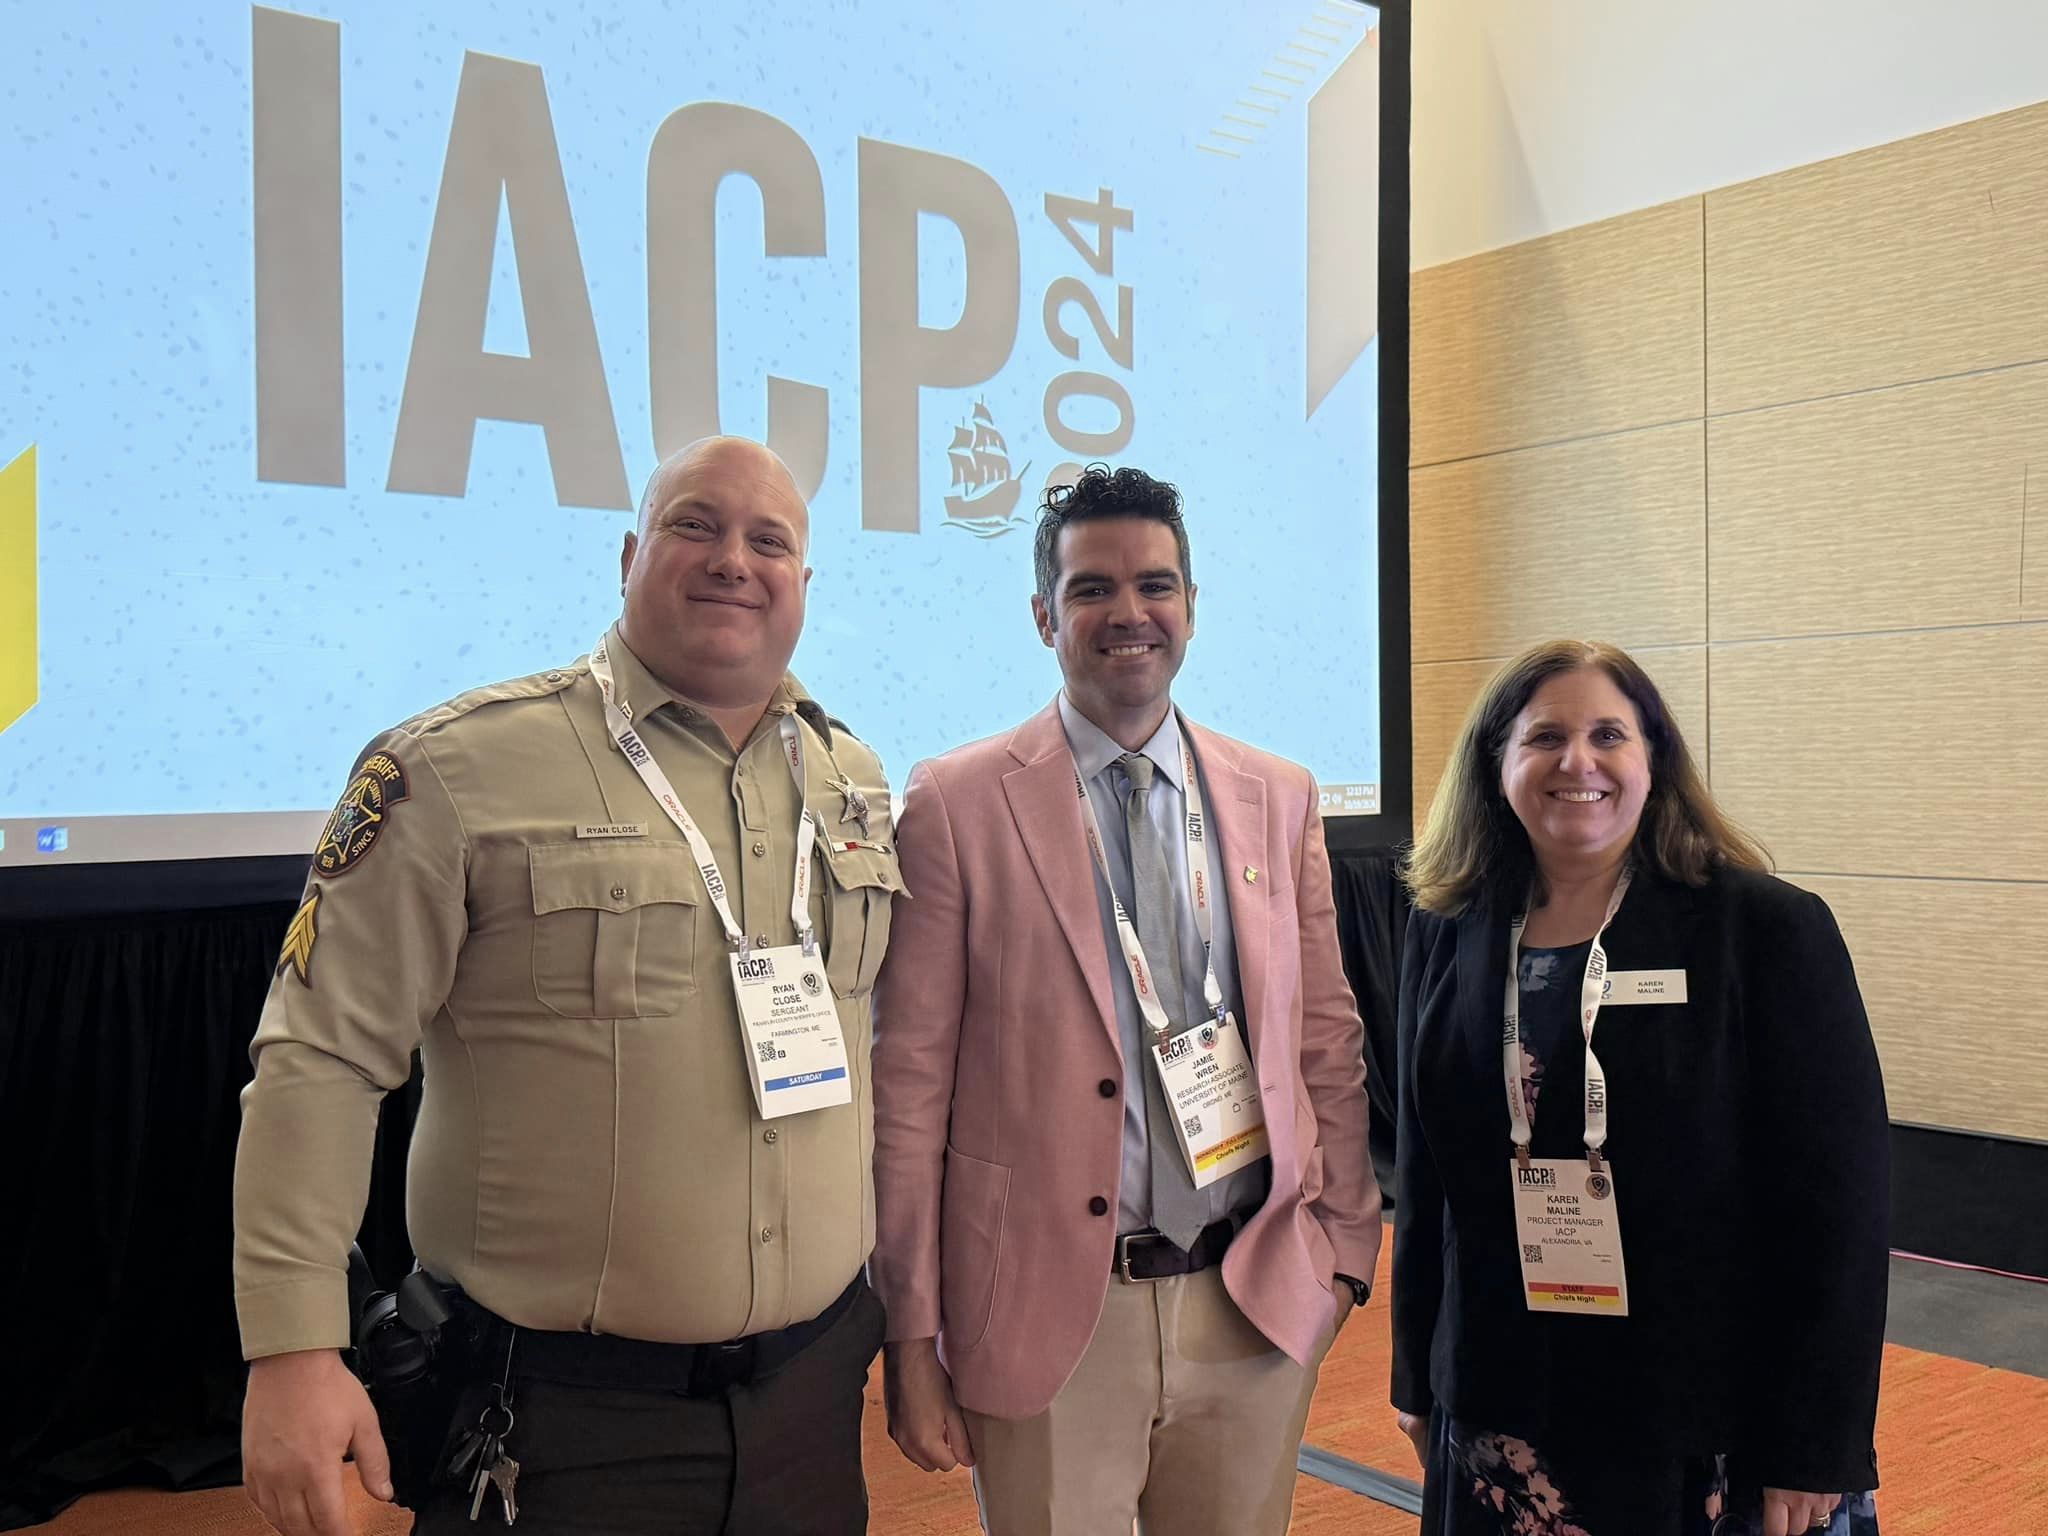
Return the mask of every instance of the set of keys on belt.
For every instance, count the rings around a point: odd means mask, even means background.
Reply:
[[[463,1432],[449,1463],[449,1480],[461,1484],[466,1477],[471,1499],[468,1519],[478,1521],[488,1492],[495,1487],[506,1526],[517,1520],[516,1484],[521,1464],[505,1450],[505,1441],[516,1421],[511,1408],[508,1349],[507,1378],[495,1387],[476,1424]]]

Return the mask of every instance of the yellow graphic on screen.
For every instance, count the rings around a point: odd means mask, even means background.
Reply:
[[[0,732],[4,732],[36,702],[38,691],[38,651],[36,537],[36,453],[33,445],[0,471]]]

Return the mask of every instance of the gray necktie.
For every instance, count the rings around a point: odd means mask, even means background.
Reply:
[[[1156,767],[1145,755],[1133,753],[1119,759],[1132,787],[1124,805],[1133,880],[1134,922],[1154,977],[1155,986],[1176,1033],[1186,1027],[1186,992],[1181,967],[1179,906],[1164,849],[1147,809]],[[1206,1200],[1193,1186],[1156,1067],[1149,1058],[1142,1064],[1147,1096],[1153,1225],[1178,1246],[1188,1249],[1207,1223]],[[1141,1024],[1150,1057],[1150,1031]]]

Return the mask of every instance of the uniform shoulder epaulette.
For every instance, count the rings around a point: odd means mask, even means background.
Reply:
[[[570,665],[474,688],[430,708],[402,723],[396,729],[415,738],[444,727],[485,706],[500,703],[545,698],[558,694],[589,673],[588,662],[580,661]]]
[[[854,731],[840,718],[828,713],[825,717],[832,730],[832,740],[835,753],[846,747],[850,747],[874,760],[879,769],[881,765],[881,755],[867,740]]]

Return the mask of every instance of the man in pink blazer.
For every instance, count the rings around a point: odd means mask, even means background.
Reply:
[[[874,1054],[878,1231],[870,1273],[887,1310],[889,1429],[909,1459],[931,1471],[970,1464],[989,1536],[1158,1536],[1277,1536],[1288,1523],[1300,1437],[1321,1358],[1375,1270],[1382,1206],[1368,1161],[1361,1022],[1341,967],[1316,785],[1306,770],[1183,720],[1169,699],[1193,626],[1195,592],[1178,491],[1135,470],[1091,467],[1071,490],[1051,492],[1038,526],[1035,618],[1065,677],[1057,700],[1018,728],[916,766],[896,832],[910,902],[899,903],[877,994]]]

